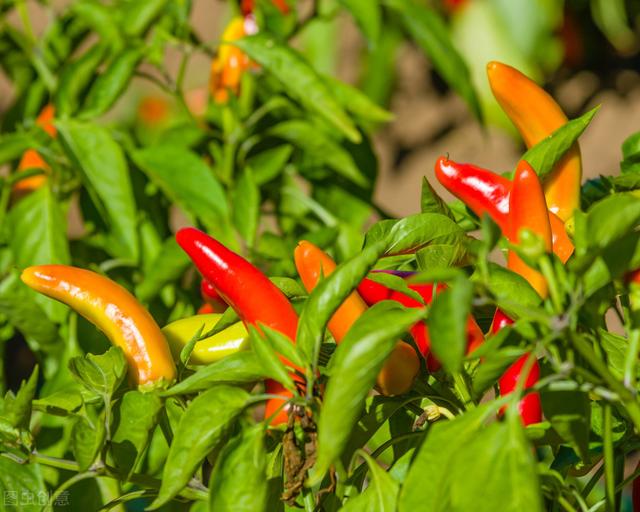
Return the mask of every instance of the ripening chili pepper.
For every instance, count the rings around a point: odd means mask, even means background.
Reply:
[[[430,283],[424,284],[409,284],[408,287],[419,294],[424,302],[423,304],[414,298],[395,290],[390,289],[385,286],[370,279],[364,278],[357,290],[369,305],[385,300],[394,300],[408,307],[422,307],[431,303],[434,297],[434,285]],[[430,348],[430,339],[426,323],[420,321],[409,330],[421,354],[426,360],[427,369],[431,372],[436,372],[441,368],[441,364],[432,354]],[[467,354],[472,353],[484,340],[484,334],[471,314],[467,321]],[[443,284],[439,284],[436,289],[438,293],[447,287]],[[402,277],[408,277],[414,273],[409,273]]]
[[[250,18],[236,17],[230,21],[221,38],[223,42],[219,47],[217,56],[213,60],[211,65],[209,85],[210,93],[217,103],[225,103],[229,98],[229,91],[237,96],[239,92],[242,75],[251,65],[249,57],[237,47],[226,43],[235,41],[255,32],[255,21]]]
[[[110,279],[88,270],[64,265],[42,265],[30,267],[24,270],[21,276],[22,281],[36,291],[66,304],[99,328],[113,344],[122,349],[128,361],[130,373],[138,385],[145,386],[161,380],[172,381],[176,375],[175,366],[165,338],[159,327],[146,309],[124,288]]]
[[[410,390],[419,370],[420,364],[414,349],[404,342],[399,341],[377,377],[377,386],[385,396],[403,394]],[[309,292],[313,290],[322,277],[330,275],[336,268],[335,262],[323,251],[313,244],[307,241],[300,241],[294,252],[295,264],[304,286]],[[367,309],[367,305],[355,290],[346,298],[333,315],[328,324],[328,328],[338,345],[356,321]]]
[[[490,86],[497,101],[518,130],[529,148],[550,135],[568,121],[563,111],[551,96],[532,80],[513,67],[495,61],[488,63],[487,70]],[[577,141],[545,180],[544,191],[549,209],[565,221],[573,215],[574,210],[579,208],[582,171],[580,149]]]
[[[15,199],[23,196],[41,187],[46,181],[46,176],[41,174],[28,177],[15,183],[12,188],[12,194]],[[22,156],[18,166],[18,171],[23,171],[28,169],[37,168],[49,172],[50,167],[36,150],[32,149],[28,149]],[[56,137],[57,131],[52,121],[55,115],[55,107],[51,104],[47,104],[42,110],[36,119],[36,124],[52,138]]]
[[[217,333],[196,342],[190,357],[190,363],[197,364],[209,364],[220,360],[247,347],[248,334],[243,322],[236,323]],[[178,361],[182,350],[202,328],[201,335],[211,331],[223,316],[219,314],[208,314],[188,317],[172,322],[161,329],[166,338],[172,353],[174,360]]]
[[[284,294],[259,270],[245,259],[203,232],[194,228],[185,228],[178,231],[175,239],[192,260],[203,277],[209,282],[228,305],[233,308],[246,325],[252,325],[258,328],[261,323],[285,335],[295,342],[298,320],[296,312]],[[267,393],[291,397],[291,393],[278,382],[270,380],[266,382]],[[270,417],[282,403],[282,400],[272,399],[266,403],[266,416]],[[288,418],[287,411],[283,408],[271,423],[278,425],[287,423]]]
[[[440,157],[437,161],[435,167],[435,174],[440,183],[451,193],[466,204],[477,216],[481,217],[485,214],[489,215],[506,235],[509,223],[509,196],[511,192],[512,182],[503,176],[488,170],[469,164],[455,162],[444,157]],[[566,231],[564,222],[556,215],[549,210],[549,220],[552,232],[553,242],[553,251],[563,263],[567,261],[575,249]]]
[[[510,196],[509,228],[506,234],[508,239],[515,244],[519,243],[521,230],[526,227],[542,238],[546,252],[552,252],[552,238],[547,207],[541,184],[536,173],[526,161],[520,161],[515,172],[513,185]],[[545,278],[537,271],[528,266],[514,251],[509,251],[507,267],[524,277],[539,294],[543,299],[547,294],[548,290]]]
[[[206,279],[202,279],[200,288],[202,299],[210,306],[211,312],[222,313],[226,310],[228,306],[220,296],[215,289]]]
[[[542,421],[542,414],[541,403],[539,393],[533,392],[526,395],[521,399],[518,405],[519,414],[525,426]],[[516,387],[524,366],[530,354],[525,354],[510,366],[500,378],[498,382],[501,397],[514,391]],[[489,331],[494,335],[506,326],[513,324],[513,320],[503,313],[500,309],[496,309],[492,323]],[[540,366],[536,359],[525,381],[525,389],[530,388],[538,382],[540,373]],[[503,409],[500,413],[504,413]]]

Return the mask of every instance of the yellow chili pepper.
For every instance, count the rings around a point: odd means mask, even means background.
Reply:
[[[537,84],[513,67],[494,61],[488,64],[487,72],[491,89],[498,102],[521,134],[527,147],[531,147],[550,135],[567,122],[567,117],[553,98]],[[580,191],[582,172],[580,149],[577,141],[557,165],[552,173],[544,181],[544,192],[549,209],[565,222],[580,205]]]
[[[207,364],[218,361],[231,354],[247,348],[248,333],[243,323],[239,321],[220,332],[196,342],[190,357],[190,362],[196,364]],[[175,361],[179,359],[181,350],[185,347],[203,326],[202,335],[214,328],[222,316],[221,314],[206,314],[193,316],[174,321],[161,329],[168,342]]]
[[[128,362],[130,374],[138,385],[146,386],[161,380],[170,381],[176,377],[176,370],[165,337],[149,312],[124,288],[110,279],[91,271],[65,265],[41,265],[30,267],[24,270],[21,276],[22,281],[36,291],[66,304],[101,330],[112,343],[123,350]]]

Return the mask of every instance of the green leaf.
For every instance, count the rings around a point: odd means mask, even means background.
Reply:
[[[249,326],[249,332],[253,351],[255,355],[264,369],[264,372],[268,377],[281,383],[288,389],[294,391],[295,387],[294,383],[285,366],[269,343],[265,340],[263,335],[254,326]]]
[[[467,343],[467,319],[470,312],[473,293],[473,287],[470,281],[463,277],[459,277],[450,287],[436,295],[430,310],[427,322],[431,345],[434,355],[448,372],[453,373],[457,372],[461,367]]]
[[[361,452],[361,456],[365,459],[369,468],[371,475],[368,486],[363,493],[347,501],[346,505],[341,510],[344,512],[357,512],[363,510],[373,510],[383,512],[395,512],[396,508],[396,502],[399,491],[399,484],[392,478],[390,474],[383,470],[375,460],[365,452]]]
[[[297,345],[308,361],[315,361],[321,345],[326,325],[334,313],[346,298],[358,285],[375,264],[386,248],[386,241],[379,241],[364,248],[360,253],[337,267],[333,273],[318,283],[310,295],[303,308],[300,318],[296,339]]]
[[[277,331],[260,323],[260,329],[263,341],[269,344],[275,352],[280,354],[293,364],[301,368],[305,366],[305,362],[301,353],[288,337]]]
[[[623,159],[620,165],[621,171],[623,174],[630,173],[636,173],[640,172],[640,131],[626,138],[622,146]]]
[[[150,440],[151,435],[157,423],[159,413],[162,408],[162,402],[156,393],[143,393],[134,389],[124,394],[116,410],[115,430],[111,440],[113,457],[117,468],[127,474],[133,471],[144,452]]]
[[[420,205],[421,205],[421,213],[434,213],[444,215],[454,220],[453,214],[446,203],[437,193],[433,188],[427,178],[423,176],[422,184]]]
[[[126,36],[133,37],[143,35],[147,30],[155,18],[156,18],[164,11],[167,0],[130,0],[126,2],[121,2],[121,6],[119,12],[122,30]]]
[[[19,464],[5,457],[0,456],[0,493],[3,497],[3,510],[14,512],[41,512],[49,497],[49,493],[45,484],[40,465],[35,463],[25,464]]]
[[[527,151],[522,158],[530,164],[542,180],[553,171],[554,167],[574,144],[590,123],[600,107],[598,106],[580,117],[566,123]]]
[[[71,6],[71,12],[76,15],[93,30],[107,43],[113,48],[116,49],[122,45],[122,37],[115,20],[115,11],[108,6],[95,1],[84,1],[82,2],[74,2]]]
[[[68,120],[56,122],[56,126],[61,140],[69,157],[78,168],[93,201],[108,227],[112,238],[104,248],[114,256],[136,261],[139,253],[136,219],[136,208],[127,164],[122,150],[106,129],[91,123]]]
[[[51,395],[33,401],[33,406],[34,410],[42,411],[48,414],[63,416],[67,416],[76,412],[81,408],[84,402],[81,393],[76,389],[67,389],[52,393]]]
[[[224,190],[214,175],[213,172],[201,158],[185,147],[164,145],[166,146],[152,146],[133,152],[132,157],[136,163],[163,192],[170,200],[174,202],[194,219],[199,219],[209,231],[227,242],[231,240],[229,225],[229,210]]]
[[[620,193],[608,197],[592,206],[587,213],[586,222],[586,235],[587,247],[581,246],[576,247],[576,251],[581,255],[591,249],[602,249],[631,231],[637,228],[640,218],[640,202],[637,197],[629,193]]]
[[[495,413],[501,402],[491,402],[466,413],[451,421],[440,421],[429,429],[426,439],[418,451],[401,490],[398,511],[403,512],[418,510],[429,510],[434,512],[459,511],[541,511],[542,507],[535,463],[531,453],[531,448],[527,445],[519,418],[513,417],[508,421],[484,426],[485,422]]]
[[[75,112],[79,103],[79,97],[90,82],[97,74],[97,69],[103,62],[108,49],[106,45],[100,43],[96,43],[82,55],[67,65],[63,69],[59,79],[59,84],[54,97],[54,102],[57,116],[63,118]]]
[[[218,457],[210,478],[209,491],[209,509],[218,512],[260,512],[266,509],[267,487],[266,467],[267,461],[264,443],[264,427],[259,424],[251,427],[246,427],[225,446]]]
[[[345,448],[350,435],[364,408],[366,398],[387,358],[396,346],[398,339],[402,337],[411,326],[421,319],[424,313],[421,309],[407,309],[394,302],[385,301],[370,308],[356,321],[334,353],[331,364],[331,374],[325,392],[322,410],[318,424],[318,438],[317,459],[311,481],[318,483]]]
[[[228,386],[217,386],[196,397],[191,403],[181,418],[173,439],[163,473],[162,483],[157,497],[151,505],[149,510],[158,508],[178,494],[188,483],[198,466],[207,455],[222,442],[231,425],[240,414],[248,402],[250,395],[242,389]]]
[[[75,378],[84,386],[88,389],[104,397],[110,397],[124,379],[127,371],[127,364],[124,354],[120,348],[116,347],[111,347],[108,351],[100,355],[88,354],[83,357],[80,356],[72,358],[69,362],[69,368]]]
[[[503,305],[517,305],[521,307],[534,307],[541,303],[540,297],[538,294],[523,277],[495,263],[490,262],[488,266],[489,274],[489,279],[488,286],[491,292],[498,300]],[[508,307],[504,310],[507,314],[512,310]]]
[[[66,227],[66,217],[62,210],[60,203],[54,196],[49,186],[43,186],[22,199],[11,209],[7,219],[10,231],[9,243],[17,266],[22,269],[32,265],[47,264],[70,264],[70,258]],[[49,318],[61,323],[67,316],[67,308],[58,302],[52,301],[44,296],[38,295],[36,300],[46,312]]]
[[[372,101],[367,95],[358,89],[331,76],[325,74],[324,78],[338,101],[345,110],[360,120],[377,123],[384,123],[392,120],[394,116],[393,114]],[[372,5],[375,3],[364,0]]]
[[[101,415],[91,414],[88,416],[79,416],[73,425],[71,433],[71,446],[75,459],[78,463],[80,471],[86,471],[95,461],[105,441],[105,437],[106,433],[104,419]],[[88,412],[93,409],[87,409]]]
[[[348,139],[355,143],[360,142],[361,138],[360,134],[353,123],[340,106],[329,88],[318,74],[297,51],[278,42],[270,36],[263,32],[244,38],[233,43],[246,53],[280,81],[288,93],[310,111],[317,114],[341,131]]]
[[[540,395],[545,418],[550,422],[552,426],[561,437],[565,441],[578,453],[584,462],[589,463],[589,439],[591,424],[591,408],[589,398],[586,392],[575,390],[547,390],[542,391]]]
[[[189,394],[208,389],[214,385],[223,384],[232,384],[236,383],[241,384],[255,382],[266,377],[264,369],[257,357],[252,351],[242,351],[230,355],[219,361],[201,368],[197,372],[178,383],[162,393],[162,396],[173,396],[183,394]]]
[[[261,205],[260,191],[254,179],[251,168],[247,166],[243,170],[236,184],[233,194],[233,220],[236,228],[250,248],[254,246],[260,215],[260,203]]]
[[[435,69],[443,78],[466,102],[477,119],[482,120],[482,115],[479,102],[473,86],[468,66],[453,44],[449,30],[441,16],[432,8],[425,7],[414,0],[386,0],[387,4],[399,13],[406,29],[416,42],[431,59]]]
[[[175,237],[171,236],[165,240],[158,254],[154,259],[143,279],[136,287],[136,295],[140,301],[145,302],[149,301],[159,294],[164,286],[177,280],[191,264],[191,260],[176,242]]]
[[[326,165],[339,175],[360,186],[367,187],[370,183],[357,166],[351,155],[343,147],[323,133],[315,126],[306,121],[293,119],[279,123],[267,131],[270,135],[281,138],[297,146],[310,155],[313,159]]]
[[[451,219],[445,215],[432,213],[422,213],[406,217],[396,222],[390,229],[386,238],[388,242],[385,255],[389,256],[414,252],[430,244],[454,244],[459,243],[465,239],[464,231]],[[367,233],[367,241],[371,237]]]
[[[30,377],[27,381],[22,381],[20,388],[15,396],[11,392],[5,396],[2,414],[2,418],[6,421],[13,427],[20,429],[28,429],[31,417],[32,405],[32,401],[35,397],[38,378],[38,368],[36,365]]]
[[[261,186],[272,180],[282,172],[293,151],[293,147],[287,143],[274,148],[263,151],[252,157],[247,160],[247,166],[252,168],[256,185]]]
[[[84,104],[79,115],[85,119],[93,118],[101,115],[108,111],[120,97],[129,84],[134,74],[135,70],[143,56],[143,51],[138,48],[126,48],[118,55],[113,60],[103,73],[98,77],[90,89]]]
[[[377,1],[365,0],[340,0],[341,4],[350,11],[353,17],[365,36],[371,44],[375,45],[379,37],[381,26],[381,10],[380,5]]]

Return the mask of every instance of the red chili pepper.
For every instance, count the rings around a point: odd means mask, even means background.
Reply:
[[[202,299],[210,306],[211,312],[220,313],[224,312],[228,306],[224,300],[220,296],[216,290],[206,279],[202,279],[200,288]]]
[[[542,411],[539,393],[530,393],[523,397],[518,406],[520,415],[525,426],[542,421]],[[516,387],[524,365],[530,354],[525,354],[509,367],[500,378],[498,382],[501,396],[504,396],[514,391]],[[496,309],[490,330],[491,334],[496,334],[498,331],[507,326],[513,324],[513,320],[511,319],[499,309]],[[540,367],[537,359],[528,374],[525,383],[525,389],[533,386],[538,382],[540,374]]]
[[[259,270],[245,259],[203,232],[194,228],[183,228],[176,235],[177,242],[189,256],[205,279],[213,286],[218,293],[238,314],[245,324],[258,327],[263,324],[287,336],[295,343],[298,320],[296,312],[284,294]],[[266,381],[267,393],[292,396],[285,388],[275,381]],[[265,415],[269,417],[282,404],[282,400],[272,399],[267,402]],[[285,424],[288,419],[287,411],[283,409],[273,421],[274,425]]]
[[[509,198],[512,187],[512,182],[500,175],[488,170],[470,164],[458,163],[441,156],[437,161],[435,167],[435,174],[440,183],[451,193],[466,204],[474,213],[480,217],[485,213],[491,217],[506,235],[509,228]],[[567,261],[573,252],[574,246],[567,234],[563,221],[549,210],[549,219],[553,240],[553,252],[560,258],[563,263]]]
[[[516,170],[510,198],[509,228],[505,235],[513,244],[518,244],[521,230],[527,228],[539,236],[544,243],[546,252],[552,252],[552,238],[547,207],[543,190],[538,176],[528,163],[524,161],[520,161]],[[531,268],[513,251],[509,251],[507,267],[524,277],[539,294],[543,298],[547,296],[548,290],[546,279],[538,271]]]
[[[394,300],[407,307],[424,307],[419,301],[403,293],[390,289],[385,286],[365,277],[358,288],[358,292],[369,305],[385,300]],[[438,371],[441,365],[430,351],[430,340],[427,327],[425,322],[419,322],[411,328],[410,332],[418,349],[426,360],[427,369],[432,372]],[[484,335],[472,316],[469,316],[467,326],[467,354],[473,352],[484,340]],[[425,284],[409,284],[409,288],[418,293],[426,304],[430,304],[433,299],[433,283]],[[437,288],[437,292],[444,289],[446,285],[440,284]],[[405,277],[413,273],[405,273]]]

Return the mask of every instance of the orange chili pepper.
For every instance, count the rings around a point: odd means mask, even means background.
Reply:
[[[161,380],[172,381],[177,374],[168,344],[158,325],[146,309],[124,288],[110,279],[88,270],[64,265],[41,265],[30,267],[24,270],[21,276],[22,281],[36,291],[61,302],[69,306],[105,333],[111,342],[123,350],[128,361],[130,374],[138,385],[149,385]]]
[[[413,347],[400,340],[377,377],[377,386],[384,395],[393,395],[405,393],[410,389],[419,370],[419,360]],[[300,241],[294,252],[295,264],[304,286],[309,291],[313,290],[322,276],[328,276],[335,270],[336,264],[326,253],[313,244],[307,241]],[[355,290],[345,300],[336,311],[328,323],[328,327],[336,342],[340,343],[356,320],[366,311],[367,305]]]
[[[41,187],[45,183],[47,179],[45,175],[35,175],[17,182],[13,185],[12,192],[14,198],[18,198]],[[36,168],[42,169],[48,172],[50,171],[50,167],[36,150],[32,149],[28,149],[22,156],[18,166],[18,171]],[[42,128],[47,134],[53,138],[57,136],[57,131],[52,121],[55,115],[55,107],[51,104],[47,104],[41,111],[36,120],[36,124]]]
[[[567,123],[567,117],[552,97],[533,81],[511,66],[493,61],[488,64],[487,71],[490,85],[496,99],[518,130],[529,148],[550,135],[557,129]],[[579,208],[582,171],[581,158],[579,146],[576,142],[557,165],[553,172],[545,179],[544,191],[549,209],[565,221],[573,215],[574,210]]]
[[[222,43],[219,48],[216,58],[212,61],[210,73],[209,87],[211,95],[217,103],[223,103],[229,100],[229,91],[237,95],[239,92],[242,75],[250,66],[250,60],[248,56],[238,48],[229,44]],[[235,17],[227,26],[222,36],[222,41],[229,42],[235,41],[242,38],[250,32],[247,28],[245,24],[254,22],[241,17]]]
[[[541,237],[545,245],[545,250],[550,253],[552,249],[552,238],[551,231],[545,198],[540,181],[536,173],[526,161],[520,161],[515,172],[512,190],[510,196],[509,230],[506,237],[516,245],[519,241],[521,229],[528,228]],[[542,297],[546,297],[548,291],[546,281],[540,273],[530,267],[514,252],[510,251],[508,257],[508,268],[524,277]]]

